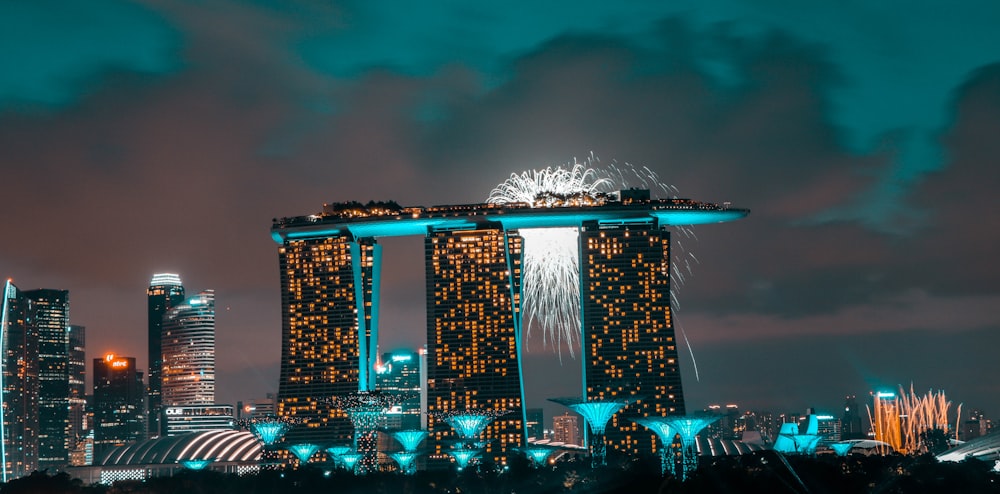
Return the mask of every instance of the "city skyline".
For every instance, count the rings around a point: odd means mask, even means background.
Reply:
[[[1000,56],[985,47],[997,46],[998,7],[969,1],[942,15],[926,5],[842,6],[836,13],[805,5],[782,9],[711,1],[684,12],[657,3],[598,7],[584,3],[525,16],[487,5],[465,14],[429,8],[404,24],[401,10],[330,5],[324,8],[218,3],[218,10],[171,3],[147,7],[111,1],[102,15],[25,5],[0,7],[0,23],[33,24],[33,32],[0,28],[19,60],[39,60],[37,67],[0,74],[0,159],[5,195],[0,273],[23,289],[68,290],[74,303],[70,323],[87,327],[87,361],[106,352],[136,356],[138,368],[149,371],[145,290],[152,273],[179,272],[188,286],[217,289],[217,400],[231,404],[278,390],[280,299],[274,249],[267,231],[269,219],[314,210],[321,202],[388,200],[409,204],[478,203],[511,174],[597,155],[601,166],[627,162],[650,169],[686,197],[752,208],[755,216],[734,225],[698,227],[683,246],[696,255],[675,311],[685,398],[695,411],[707,403],[736,402],[745,408],[836,410],[845,396],[913,382],[918,389],[945,389],[953,401],[1000,414],[999,365],[989,352],[1000,343],[998,232],[993,197],[1000,181],[993,157],[1000,155]],[[386,241],[382,300],[386,350],[417,347],[426,332],[422,261],[409,239]],[[524,369],[552,376],[552,389],[527,390],[528,408],[578,382],[579,360],[544,349],[533,334]],[[102,45],[92,39],[94,28],[134,42]],[[42,51],[53,45],[69,51],[58,56]]]

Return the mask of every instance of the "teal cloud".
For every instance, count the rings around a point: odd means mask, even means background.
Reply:
[[[58,107],[74,103],[95,86],[101,76],[117,70],[151,74],[169,73],[180,68],[179,51],[182,36],[155,12],[134,3],[116,0],[32,0],[0,2],[0,110],[36,107]]]

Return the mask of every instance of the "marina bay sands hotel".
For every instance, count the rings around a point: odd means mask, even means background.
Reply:
[[[608,446],[619,451],[650,452],[656,448],[654,436],[627,418],[686,414],[671,311],[670,280],[670,226],[725,222],[745,217],[750,211],[685,199],[650,199],[649,191],[630,189],[613,193],[546,202],[545,207],[522,203],[403,207],[391,202],[325,204],[321,213],[273,220],[271,234],[278,244],[282,301],[282,353],[278,400],[278,415],[303,419],[297,435],[314,443],[346,441],[353,430],[345,414],[328,401],[330,397],[377,389],[375,366],[378,355],[382,237],[423,236],[426,277],[426,393],[430,439],[438,444],[455,436],[450,427],[435,416],[455,410],[507,410],[483,432],[487,450],[501,455],[512,447],[525,446],[524,376],[521,371],[522,343],[522,256],[524,245],[520,230],[541,228],[575,228],[578,232],[582,381],[581,400],[630,400],[607,427]]]

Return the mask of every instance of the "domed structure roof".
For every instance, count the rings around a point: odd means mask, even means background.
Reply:
[[[167,464],[177,463],[187,460],[212,460],[219,463],[255,461],[259,459],[262,451],[260,444],[252,433],[247,431],[225,430],[210,431],[157,438],[110,449],[95,459],[95,465],[104,466],[121,466]]]

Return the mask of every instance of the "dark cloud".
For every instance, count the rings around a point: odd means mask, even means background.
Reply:
[[[752,208],[748,220],[695,228],[697,239],[674,236],[692,256],[677,318],[694,345],[702,373],[698,383],[685,353],[685,381],[694,408],[722,400],[795,408],[831,401],[817,393],[864,393],[873,382],[946,388],[1000,410],[995,393],[959,377],[991,370],[980,358],[983,348],[995,346],[997,261],[994,207],[1000,84],[996,66],[983,67],[959,87],[953,87],[983,55],[977,52],[947,65],[947,74],[917,95],[947,93],[931,102],[913,119],[915,128],[936,132],[929,146],[946,151],[934,174],[910,173],[898,180],[891,210],[913,211],[913,216],[873,213],[871,198],[900,168],[900,139],[891,120],[864,120],[857,107],[890,114],[900,106],[892,88],[875,81],[891,68],[876,67],[859,40],[836,41],[827,29],[809,33],[782,16],[749,29],[714,7],[679,15],[644,3],[617,13],[630,20],[610,30],[607,12],[582,9],[583,19],[544,23],[562,14],[557,9],[532,16],[455,5],[445,13],[429,8],[419,16],[368,6],[301,3],[153,3],[150,52],[165,64],[156,70],[102,49],[114,63],[88,65],[92,84],[61,101],[75,104],[41,113],[0,110],[5,236],[0,245],[0,270],[25,289],[43,286],[71,290],[73,323],[88,325],[91,356],[109,350],[145,358],[144,286],[153,272],[178,271],[191,292],[214,287],[218,297],[220,398],[227,401],[259,397],[275,386],[280,330],[276,247],[268,233],[271,218],[316,212],[325,201],[385,199],[420,205],[476,202],[512,173],[590,156],[648,167],[685,196]],[[387,347],[419,345],[424,333],[423,269],[420,239],[386,240],[383,332]],[[533,376],[559,375],[551,388],[532,381],[529,406],[546,396],[577,393],[578,361],[533,351],[526,366]],[[877,48],[902,59],[914,71],[921,54],[903,49],[910,36]],[[512,22],[532,29],[523,39],[497,27]],[[404,19],[400,32],[383,40],[390,19]],[[832,350],[841,339],[849,342],[845,355]],[[940,362],[941,375],[928,371],[926,362]],[[882,138],[884,146],[850,136]],[[866,28],[860,40],[880,39]],[[887,107],[874,104],[885,93]]]

